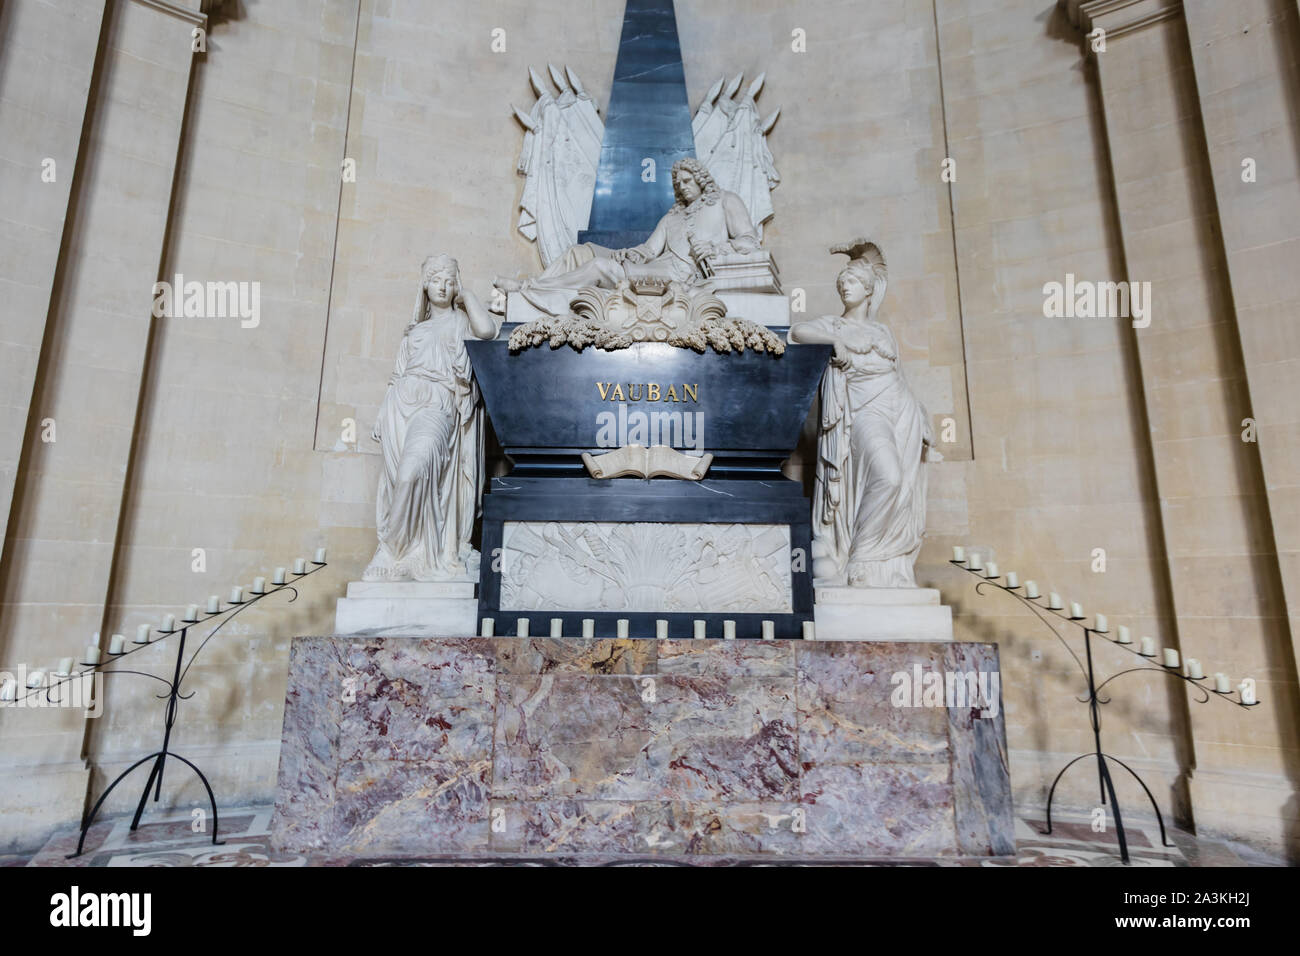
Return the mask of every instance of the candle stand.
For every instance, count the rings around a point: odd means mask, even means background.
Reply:
[[[124,779],[142,765],[153,762],[129,829],[136,831],[152,788],[154,802],[160,801],[164,769],[169,757],[191,768],[204,785],[212,811],[212,843],[217,846],[225,842],[218,839],[219,817],[214,794],[208,778],[197,765],[170,749],[172,729],[176,720],[179,702],[193,697],[195,692],[181,693],[184,680],[199,653],[230,619],[263,598],[285,591],[293,592],[288,602],[296,600],[299,593],[295,584],[327,565],[313,560],[311,570],[291,573],[294,583],[274,584],[269,590],[252,593],[242,601],[230,602],[225,609],[214,612],[199,611],[199,620],[180,620],[172,631],[156,631],[165,637],[177,635],[175,662],[170,680],[142,671],[107,666],[129,655],[156,645],[162,641],[138,644],[120,654],[114,654],[97,662],[81,662],[82,669],[61,678],[47,687],[35,689],[32,693],[45,692],[48,700],[56,689],[73,680],[80,680],[90,674],[131,674],[159,681],[167,687],[166,691],[156,696],[165,701],[164,730],[161,749],[138,760],[115,778],[103,792],[83,820],[76,852],[67,856],[71,859],[82,855],[86,835],[107,798]],[[184,658],[189,629],[214,622],[218,618],[222,619],[204,638],[186,662]]]
[[[1241,707],[1258,706],[1258,701],[1247,703],[1233,698],[1232,693],[1207,689],[1202,683],[1206,678],[1193,678],[1182,673],[1177,667],[1143,664],[1117,672],[1098,683],[1093,657],[1093,638],[1095,634],[1107,643],[1126,650],[1148,661],[1153,655],[1142,654],[1131,645],[1112,640],[1104,632],[1088,627],[1083,617],[1067,616],[1063,611],[1034,603],[1041,598],[1030,598],[1021,593],[1023,587],[999,583],[1000,576],[988,576],[979,569],[968,568],[963,560],[950,561],[980,579],[975,591],[983,596],[983,587],[990,586],[1011,595],[1033,611],[1073,657],[1087,683],[1087,695],[1076,700],[1087,704],[1094,740],[1094,750],[1073,758],[1058,773],[1049,790],[1046,809],[1046,834],[1052,834],[1051,809],[1055,791],[1065,772],[1088,757],[1096,760],[1101,805],[1109,804],[1112,810],[1122,863],[1128,864],[1130,860],[1121,811],[1110,770],[1110,764],[1114,763],[1129,773],[1141,787],[1153,807],[1159,827],[1162,846],[1171,847],[1157,802],[1142,778],[1127,764],[1102,750],[1100,706],[1109,703],[1112,698],[1100,696],[1099,691],[1121,675],[1140,672],[1160,672],[1191,684],[1200,694],[1199,703],[1207,703],[1211,693]],[[1050,621],[1054,619],[1075,624],[1082,629],[1084,637],[1084,660],[1080,657]]]

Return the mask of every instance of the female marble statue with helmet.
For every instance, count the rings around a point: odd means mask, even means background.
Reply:
[[[827,343],[835,349],[820,390],[821,408],[813,512],[813,572],[819,582],[857,587],[916,587],[914,564],[923,540],[926,504],[925,460],[939,460],[926,410],[908,386],[901,369],[898,345],[890,329],[877,318],[888,282],[884,256],[873,242],[858,240],[830,251],[849,254],[850,261],[837,277],[837,288],[845,309],[840,316],[825,316],[796,324],[788,334],[791,343]]]
[[[414,311],[398,350],[395,366],[372,433],[381,446],[383,461],[376,506],[378,548],[362,579],[369,581],[435,581],[478,577],[478,555],[469,543],[483,488],[484,413],[464,342],[466,338],[495,339],[500,325],[473,293],[461,285],[457,261],[445,254],[424,259]]]

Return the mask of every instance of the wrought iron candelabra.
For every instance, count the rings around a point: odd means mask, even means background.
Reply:
[[[218,839],[219,818],[214,793],[207,777],[195,763],[171,750],[171,733],[176,720],[179,702],[193,698],[195,691],[182,694],[182,687],[190,668],[207,643],[235,616],[262,599],[286,591],[291,592],[290,603],[296,600],[299,594],[296,584],[327,565],[325,561],[310,561],[311,569],[301,572],[286,572],[293,582],[274,584],[264,591],[250,591],[246,598],[228,602],[225,607],[216,611],[199,610],[195,618],[177,621],[171,630],[154,629],[164,638],[177,635],[175,662],[170,680],[142,671],[111,666],[128,656],[162,644],[165,640],[140,643],[98,661],[82,661],[72,673],[59,676],[55,682],[33,689],[24,697],[44,692],[52,704],[54,692],[71,681],[82,681],[90,675],[132,674],[161,682],[167,688],[156,697],[165,701],[163,741],[160,749],[141,758],[116,777],[103,792],[83,820],[76,852],[68,855],[69,860],[82,854],[86,836],[99,811],[115,788],[136,769],[152,761],[150,772],[139,800],[130,827],[132,831],[137,829],[151,790],[155,803],[160,800],[164,768],[169,757],[189,767],[204,785],[212,811],[212,843],[217,846],[225,842]],[[185,654],[190,629],[209,624],[220,619],[186,661]]]
[[[1017,599],[1034,613],[1063,645],[1079,667],[1087,683],[1087,695],[1076,700],[1087,705],[1094,738],[1094,750],[1073,758],[1058,773],[1049,790],[1046,809],[1046,834],[1052,833],[1051,810],[1055,790],[1065,773],[1078,762],[1090,757],[1096,760],[1101,804],[1109,803],[1113,815],[1122,863],[1128,864],[1130,860],[1121,811],[1109,767],[1112,762],[1127,771],[1138,783],[1148,798],[1155,812],[1163,847],[1174,847],[1168,840],[1163,818],[1153,794],[1139,775],[1127,764],[1102,750],[1100,708],[1112,699],[1100,696],[1099,691],[1116,678],[1130,673],[1155,672],[1184,681],[1196,689],[1200,696],[1196,703],[1207,703],[1212,694],[1240,707],[1256,707],[1260,701],[1245,702],[1231,693],[1207,688],[1202,682],[1208,678],[1191,676],[1182,672],[1179,667],[1145,663],[1119,671],[1098,683],[1093,654],[1093,637],[1097,636],[1106,643],[1125,650],[1149,662],[1156,654],[1146,654],[1131,644],[1111,639],[1108,632],[1088,626],[1084,617],[1071,615],[1062,608],[1049,607],[1039,603],[1040,597],[1029,597],[1018,581],[1013,587],[995,572],[987,575],[982,567],[970,568],[965,559],[954,559],[950,562],[980,579],[975,591],[983,596],[985,587],[995,588]],[[1053,624],[1052,618],[1076,625],[1084,632],[1084,656],[1082,660]]]

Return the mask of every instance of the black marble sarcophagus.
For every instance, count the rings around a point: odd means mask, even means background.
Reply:
[[[810,505],[799,484],[782,476],[780,466],[795,448],[830,354],[829,346],[795,346],[780,355],[758,352],[704,354],[659,343],[641,343],[616,351],[534,348],[511,353],[506,328],[498,340],[466,342],[494,431],[514,466],[507,476],[493,480],[484,499],[479,616],[495,619],[498,634],[515,633],[517,618],[527,618],[533,636],[548,634],[553,619],[561,618],[565,636],[580,635],[584,618],[593,620],[596,637],[614,636],[619,619],[627,619],[630,637],[655,637],[657,620],[667,620],[669,637],[690,638],[701,620],[709,638],[723,637],[723,621],[735,621],[737,638],[759,638],[762,620],[773,621],[775,638],[797,638],[813,610],[810,541]],[[691,455],[713,455],[705,478],[591,478],[581,455],[600,455],[628,445],[667,445]]]

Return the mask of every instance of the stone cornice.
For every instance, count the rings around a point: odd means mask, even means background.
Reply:
[[[208,24],[207,12],[221,5],[224,0],[156,0],[133,0],[137,3],[197,26],[206,28]]]
[[[1065,11],[1073,25],[1086,34],[1099,27],[1104,30],[1109,39],[1161,21],[1182,15],[1182,0],[1058,0],[1058,6]]]

